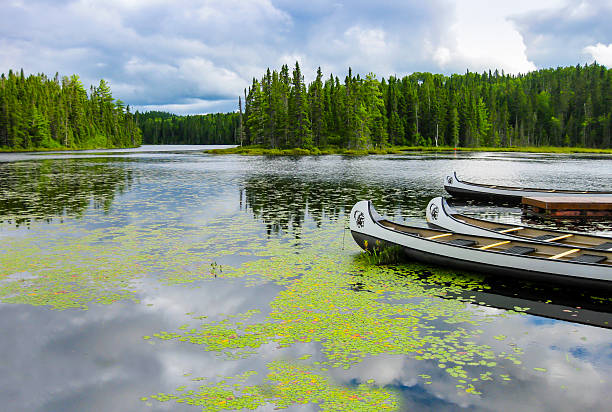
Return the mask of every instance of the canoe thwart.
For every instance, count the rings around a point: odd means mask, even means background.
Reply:
[[[525,228],[521,227],[513,227],[515,228],[503,229],[505,230],[500,230],[499,233],[508,233],[521,230]]]
[[[575,248],[577,249],[571,249],[569,250],[558,254],[550,257],[549,259],[557,259],[577,252],[581,250],[579,249]]]
[[[507,241],[503,241],[497,242],[487,245],[481,247],[478,249],[485,250],[502,245],[512,242],[508,240]]]
[[[564,234],[566,235],[562,235],[555,237],[550,238],[545,240],[547,242],[554,242],[559,240],[566,239],[573,236],[573,234]]]
[[[444,237],[451,236],[454,234],[452,233],[443,233],[445,234],[441,234],[428,237],[425,239],[432,240]]]

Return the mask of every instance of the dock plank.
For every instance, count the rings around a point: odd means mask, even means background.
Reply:
[[[601,218],[612,216],[612,196],[560,196],[534,196],[532,197],[522,197],[522,203],[524,207],[538,214],[553,217],[557,217],[582,218],[586,217]]]
[[[568,210],[608,210],[612,211],[612,196],[608,197],[591,197],[565,196],[561,197],[545,196],[540,196],[536,197],[522,197],[522,203],[526,205],[535,206],[543,209]]]

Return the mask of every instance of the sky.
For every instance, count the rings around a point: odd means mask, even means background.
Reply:
[[[545,68],[598,62],[612,68],[612,0],[455,0],[344,1],[314,0],[0,0],[0,73],[23,68],[25,73],[79,75],[84,85],[97,84],[102,77],[109,82],[114,96],[139,110],[161,110],[181,114],[237,111],[238,97],[255,77],[260,78],[268,67],[273,70],[287,63],[291,69],[298,60],[307,82],[312,80],[318,66],[327,78],[331,73],[343,80],[350,66],[354,73],[375,73],[378,78],[424,72],[451,74],[499,69],[514,74]]]

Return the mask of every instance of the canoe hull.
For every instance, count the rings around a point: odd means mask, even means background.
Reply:
[[[378,216],[368,200],[356,203],[351,212],[350,227],[352,235],[359,246],[367,250],[380,249],[392,246],[401,247],[407,259],[435,265],[451,267],[469,271],[474,271],[496,276],[500,275],[546,281],[551,280],[562,283],[600,288],[612,288],[612,269],[609,265],[589,264],[580,264],[563,260],[554,260],[538,257],[532,257],[498,252],[448,244],[442,241],[430,239],[413,235],[409,232],[396,230],[383,225],[379,222],[388,222]],[[514,242],[518,245],[529,246],[538,244],[533,242]],[[490,244],[500,239],[492,238],[480,238]],[[404,226],[404,229],[412,230],[412,227]],[[559,250],[569,250],[569,247]]]
[[[499,266],[492,264],[483,263],[453,258],[432,253],[422,250],[418,250],[399,245],[402,249],[404,255],[407,261],[415,261],[426,264],[448,268],[457,269],[469,272],[477,272],[489,276],[500,277],[507,277],[531,281],[560,284],[569,286],[593,289],[608,289],[612,290],[612,285],[607,281],[555,275],[549,273]],[[371,252],[373,249],[372,245],[382,248],[399,246],[397,245],[362,233],[351,231],[353,238],[357,244],[363,248],[364,242],[368,241],[368,248]]]
[[[473,199],[485,201],[491,201],[496,200],[511,204],[520,204],[522,200],[522,195],[510,194],[501,192],[493,193],[489,191],[481,191],[470,188],[466,188],[454,186],[445,185],[444,188],[450,195],[456,198],[467,199]]]
[[[514,204],[520,204],[523,197],[535,197],[539,196],[556,197],[564,197],[568,196],[577,197],[612,197],[612,192],[596,191],[584,191],[556,190],[525,188],[517,188],[488,185],[465,182],[457,178],[456,172],[451,176],[446,176],[444,183],[445,190],[454,197],[487,200],[497,200]]]

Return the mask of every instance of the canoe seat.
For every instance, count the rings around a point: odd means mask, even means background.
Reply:
[[[513,246],[503,251],[505,253],[515,254],[520,255],[527,255],[532,253],[536,251],[536,249],[532,247],[517,246]]]
[[[467,239],[463,239],[459,238],[457,239],[453,239],[445,243],[459,246],[472,246],[476,244],[477,242],[473,240]]]
[[[569,260],[571,261],[583,263],[600,263],[606,260],[608,258],[605,256],[586,254],[584,254],[571,259]]]
[[[542,235],[534,237],[531,239],[545,241],[549,239],[552,239],[558,236],[556,235],[544,234],[546,235]]]
[[[608,250],[612,249],[612,242],[606,242],[604,243],[593,247],[593,249],[600,250]]]

